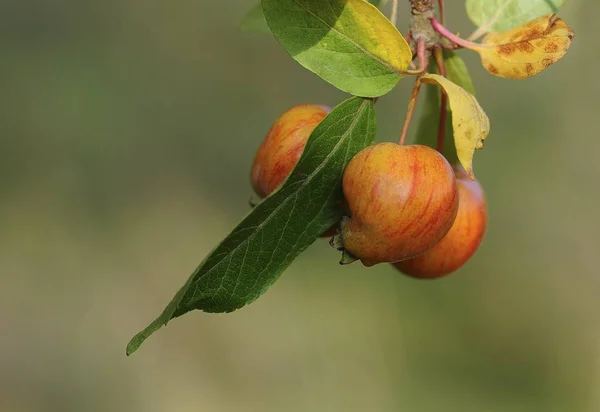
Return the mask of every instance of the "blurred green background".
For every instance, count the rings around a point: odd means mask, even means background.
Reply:
[[[484,151],[476,153],[475,170],[489,197],[490,223],[483,247],[462,271],[442,280],[427,283],[406,278],[385,265],[367,269],[358,264],[340,268],[337,253],[321,240],[303,254],[261,299],[240,311],[225,316],[194,312],[168,324],[129,359],[123,354],[129,338],[156,316],[207,253],[248,210],[251,158],[274,118],[291,105],[310,102],[334,105],[346,97],[295,63],[271,37],[237,31],[237,24],[253,5],[253,0],[207,1],[203,0],[147,1],[2,0],[0,10],[0,412],[59,411],[413,411],[434,412],[600,411],[600,282],[597,265],[600,237],[600,177],[598,121],[599,3],[571,0],[560,13],[577,33],[566,59],[527,82],[492,78],[479,66],[477,56],[461,53],[471,65],[479,100],[491,119],[492,129]],[[377,104],[380,140],[397,140],[412,82],[406,81]],[[447,1],[449,27],[466,35],[473,29],[463,12],[463,2]]]

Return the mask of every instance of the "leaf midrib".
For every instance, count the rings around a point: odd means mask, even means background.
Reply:
[[[364,109],[364,107],[369,100],[365,98],[356,112],[356,116],[347,130],[339,140],[330,153],[320,165],[310,174],[306,178],[302,184],[279,205],[275,208],[271,214],[260,224],[255,228],[259,229],[268,223],[283,207],[288,205],[291,199],[297,196],[297,193],[314,179],[314,178],[338,149],[346,140],[347,136],[352,133],[357,122]],[[224,260],[236,253],[238,249],[244,246],[255,236],[257,231],[255,231],[242,241],[230,252],[225,255],[208,270],[201,275],[204,276],[212,273],[220,267]],[[193,299],[188,302],[181,302],[178,307],[190,305],[188,304],[196,299]],[[195,279],[189,286],[190,287],[194,286],[199,279]],[[221,284],[218,288],[222,287],[222,281]]]
[[[294,1],[297,5],[322,23],[331,30],[335,32],[341,36],[361,51],[372,58],[385,67],[389,69],[393,72],[401,75],[404,73],[398,70],[377,56],[371,53],[359,44],[354,41],[346,35],[338,30],[333,26],[331,26],[327,23],[321,18],[305,7],[301,3],[295,0]]]

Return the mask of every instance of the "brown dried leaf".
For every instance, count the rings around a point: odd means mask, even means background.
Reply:
[[[570,46],[574,33],[570,27],[560,18],[553,13],[533,20],[523,25],[507,31],[491,33],[484,38],[481,44],[473,48],[480,54],[483,66],[492,74],[500,77],[518,79],[522,79],[536,75],[563,57]]]

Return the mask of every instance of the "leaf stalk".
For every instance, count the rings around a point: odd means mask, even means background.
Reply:
[[[481,46],[480,45],[462,38],[454,34],[448,29],[440,22],[433,16],[430,20],[433,29],[443,37],[455,44],[461,47],[469,49],[475,49]]]

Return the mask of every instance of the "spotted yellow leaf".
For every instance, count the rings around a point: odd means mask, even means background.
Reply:
[[[490,128],[489,119],[473,95],[444,77],[439,75],[430,73],[422,76],[421,78],[423,82],[436,84],[442,87],[448,95],[449,104],[452,111],[452,124],[455,144],[458,160],[466,171],[471,179],[475,178],[472,167],[472,163],[475,150],[483,148],[483,143],[489,132]]]
[[[574,33],[570,27],[560,18],[554,14],[550,14],[531,21],[523,25],[504,32],[497,32],[488,34],[479,45],[473,48],[480,54],[483,65],[487,71],[497,76],[505,78],[522,79],[536,75],[563,57],[570,46]]]

